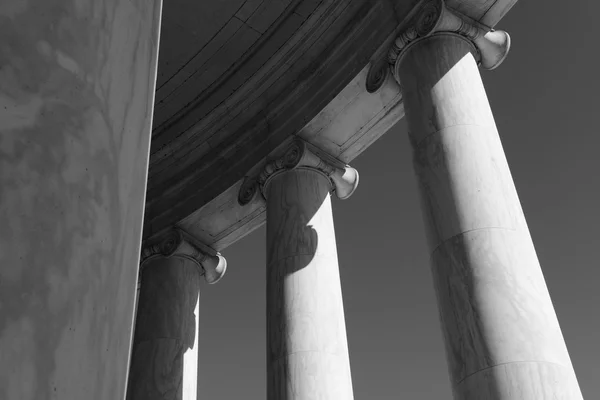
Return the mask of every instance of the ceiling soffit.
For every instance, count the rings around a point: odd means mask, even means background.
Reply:
[[[217,198],[232,191],[248,171],[264,161],[267,155],[295,134],[305,135],[314,130],[314,120],[329,102],[344,90],[365,66],[378,48],[393,36],[400,23],[420,1],[366,0],[228,0],[208,3],[171,0],[165,4],[157,86],[144,233],[145,239],[174,225]],[[515,0],[447,0],[449,6],[472,19],[492,28],[512,6]],[[355,136],[330,138],[313,131],[314,141],[342,160],[369,144],[354,145]],[[240,215],[240,220],[255,219],[262,212],[257,209],[247,215]],[[352,111],[353,101],[339,111],[339,118]],[[382,112],[397,102],[382,103]],[[367,131],[356,137],[371,137]],[[355,102],[362,108],[365,98]],[[349,127],[347,132],[354,132],[356,127]]]
[[[350,82],[367,63],[377,48],[398,25],[389,1],[333,1],[306,1],[290,1],[264,33],[225,71],[205,88],[196,92],[196,97],[170,117],[161,116],[158,106],[153,134],[144,230],[145,237],[171,226],[230,187],[288,137],[296,133]]]

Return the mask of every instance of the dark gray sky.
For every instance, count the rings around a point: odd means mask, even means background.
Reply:
[[[597,27],[600,3],[592,0],[535,2],[521,0],[496,27],[511,33],[512,49],[504,64],[495,71],[483,72],[483,78],[513,175],[569,351],[585,398],[589,400],[600,399],[600,289],[600,264],[596,252],[600,247],[600,188],[599,167],[600,133],[598,129],[600,81],[600,38]],[[428,261],[425,238],[412,168],[405,123],[401,122],[351,164],[360,171],[360,185],[353,197],[345,201],[334,200],[334,212],[354,388],[356,400],[399,399],[451,399],[450,388]],[[229,267],[226,276],[216,285],[202,288],[200,304],[200,387],[202,400],[238,399],[261,400],[266,399],[265,326],[265,231],[263,227],[224,251]]]

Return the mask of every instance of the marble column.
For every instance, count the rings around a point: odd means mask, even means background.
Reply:
[[[496,67],[507,54],[509,42],[508,34],[501,31],[487,33],[460,21],[439,3],[443,8],[424,8],[423,13],[438,13],[442,15],[420,15],[417,21],[430,26],[416,26],[416,35],[406,35],[410,40],[396,47],[401,50],[395,65],[395,75],[401,84],[417,176],[431,255],[432,269],[454,398],[463,400],[510,399],[578,399],[582,397],[510,173],[477,65],[490,69]]]
[[[62,0],[1,0],[0,5],[0,398],[8,400],[57,399],[116,400],[125,396],[141,238],[156,73],[161,1],[104,0],[84,1]]]
[[[198,398],[197,382],[198,364],[198,320],[200,281],[202,274],[208,283],[214,284],[225,274],[226,262],[222,256],[205,248],[199,248],[200,245],[182,231],[174,229],[159,243],[144,249],[141,271],[141,285],[138,304],[127,394],[127,400],[194,400]]]
[[[321,160],[308,150],[304,142],[296,141],[288,150],[284,157],[268,164],[259,180],[267,202],[267,400],[309,400],[316,399],[353,400],[353,394],[334,228],[330,194],[333,188],[341,199],[349,197],[358,183],[357,171],[347,166],[334,167]]]

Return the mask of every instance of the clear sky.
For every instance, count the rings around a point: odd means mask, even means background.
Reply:
[[[482,72],[484,81],[514,179],[562,329],[584,396],[588,400],[600,399],[600,263],[595,253],[600,247],[600,156],[600,134],[596,120],[600,113],[597,95],[600,91],[600,37],[596,26],[600,3],[592,0],[569,2],[555,0],[542,2],[520,0],[496,28],[510,32],[513,47],[507,59],[497,70]],[[346,201],[334,199],[333,203],[355,399],[369,400],[388,399],[451,399],[451,394],[428,260],[428,254],[412,168],[405,121],[401,121],[351,164],[360,171],[360,184],[354,195]],[[217,285],[202,288],[200,303],[200,400],[262,400],[266,399],[265,228],[263,227],[224,251],[228,264],[227,274]]]

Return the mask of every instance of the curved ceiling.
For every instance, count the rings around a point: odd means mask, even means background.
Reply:
[[[298,131],[315,115],[367,64],[370,57],[398,23],[392,7],[387,1],[291,0],[248,0],[207,3],[198,1],[197,9],[183,8],[175,12],[168,10],[175,5],[165,1],[163,33],[161,45],[147,196],[145,235],[169,227],[227,189],[287,138]],[[201,30],[194,30],[197,19],[175,17],[187,13],[203,13],[202,19],[213,21]]]
[[[292,135],[296,134],[357,76],[381,46],[390,38],[420,0],[222,0],[216,1],[164,0],[144,228],[145,239],[171,227],[230,188]],[[513,4],[514,0],[448,0],[448,5],[489,26],[493,26]]]

